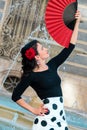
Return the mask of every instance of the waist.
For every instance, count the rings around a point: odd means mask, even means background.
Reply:
[[[63,103],[63,96],[59,96],[55,97],[50,97],[43,99],[42,100],[44,104],[55,103]]]
[[[52,90],[46,90],[40,93],[37,93],[41,100],[48,98],[56,98],[62,96],[63,96],[62,93],[61,89],[54,90],[54,88],[52,92]]]

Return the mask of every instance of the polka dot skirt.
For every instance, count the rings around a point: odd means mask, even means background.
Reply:
[[[33,124],[32,130],[69,130],[67,126],[67,123],[65,117],[65,113],[63,105],[63,98],[61,97],[52,97],[54,98],[50,97],[52,98],[47,98],[43,100],[44,106],[44,107],[48,108],[48,112],[44,115],[46,116],[36,116]]]

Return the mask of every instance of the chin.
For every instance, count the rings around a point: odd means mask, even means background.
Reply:
[[[47,54],[47,58],[49,58],[49,54]]]

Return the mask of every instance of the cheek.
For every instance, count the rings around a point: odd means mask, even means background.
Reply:
[[[42,53],[39,54],[41,58],[44,57],[44,53],[40,52]]]
[[[43,52],[39,52],[41,53],[39,54],[41,59],[44,59],[42,60],[49,58],[49,53],[45,52],[41,51]]]
[[[49,58],[49,54],[48,53],[44,53],[43,57],[41,58],[45,59]]]

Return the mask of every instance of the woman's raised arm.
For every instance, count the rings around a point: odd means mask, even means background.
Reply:
[[[81,17],[80,11],[77,11],[75,15],[76,21],[76,22],[73,33],[72,32],[72,36],[70,42],[70,43],[75,44],[76,44],[77,39],[78,35],[78,30]]]

